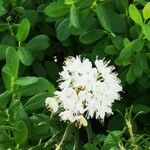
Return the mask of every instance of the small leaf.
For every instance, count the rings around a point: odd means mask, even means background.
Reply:
[[[71,19],[67,18],[65,19],[58,25],[57,30],[57,36],[60,41],[64,41],[65,40],[69,37],[71,33],[70,32],[70,20]]]
[[[98,150],[98,149],[95,145],[89,143],[85,145],[84,146],[85,150]]]
[[[127,82],[130,84],[132,84],[135,80],[136,76],[135,78],[134,67],[131,65],[127,73],[126,78]]]
[[[24,65],[29,66],[32,64],[33,60],[33,58],[31,52],[26,49],[23,47],[19,47],[18,50],[18,55],[20,60]]]
[[[119,52],[115,47],[114,45],[109,45],[104,49],[105,53],[106,53],[110,55],[115,55],[119,53]]]
[[[98,4],[96,8],[96,12],[98,17],[98,19],[105,30],[109,31],[110,32],[122,33],[126,31],[126,22],[125,18],[124,18],[112,10],[107,8],[103,6]]]
[[[135,5],[131,4],[130,4],[129,8],[129,12],[130,16],[134,22],[138,24],[138,25],[142,25],[143,23],[142,17],[139,11],[136,7]]]
[[[121,52],[119,56],[116,61],[116,64],[126,66],[130,64],[131,64],[132,58],[133,53],[135,52],[139,52],[143,49],[144,43],[142,39],[137,39],[133,41],[128,44]]]
[[[6,10],[3,6],[0,5],[0,16],[4,16],[2,15],[6,14],[7,11]]]
[[[37,82],[38,82],[39,78],[35,77],[31,77],[30,76],[26,77],[21,77],[17,79],[16,84],[20,86],[25,86],[33,84]]]
[[[11,97],[11,92],[8,90],[4,92],[5,93],[0,94],[0,108],[5,108],[9,101]]]
[[[32,97],[25,103],[24,108],[26,112],[27,110],[28,114],[30,112],[31,113],[35,112],[41,108],[46,107],[45,104],[45,99],[51,95],[45,92],[41,92],[43,93],[40,93]]]
[[[144,6],[143,13],[144,19],[149,19],[150,17],[150,2],[149,2]]]
[[[20,87],[21,93],[23,96],[32,96],[39,93],[46,91],[49,91],[50,94],[53,95],[55,90],[55,86],[54,88],[53,84],[50,83],[47,79],[39,77],[39,78],[38,82],[36,82],[32,84],[25,86]]]
[[[28,137],[28,130],[26,125],[24,121],[20,121],[16,123],[15,128],[18,130],[14,132],[15,138],[15,142],[19,145],[21,145],[25,143]]]
[[[77,28],[80,28],[80,21],[78,12],[77,8],[73,5],[71,6],[70,15],[70,20],[72,25]]]
[[[47,15],[50,17],[60,17],[64,15],[69,12],[69,7],[62,2],[60,1],[58,2],[51,2],[45,9],[46,16]]]
[[[147,105],[135,104],[137,105],[133,105],[132,111],[135,113],[143,112],[142,113],[142,114],[146,114],[150,112],[150,107],[146,106]]]
[[[30,24],[29,20],[25,18],[25,19],[22,20],[19,26],[18,31],[16,37],[19,42],[23,42],[27,37],[29,33],[30,29]]]
[[[94,29],[96,30],[89,31],[81,35],[79,38],[82,43],[87,44],[94,42],[100,39],[100,37],[101,39],[104,34],[104,32],[103,31],[99,29]]]
[[[7,30],[9,27],[7,23],[0,23],[0,32]]]
[[[16,78],[18,76],[19,64],[19,60],[17,51],[12,47],[8,47],[8,49],[6,51],[6,64],[9,69],[12,76]]]
[[[26,44],[25,48],[26,46],[26,50],[27,49],[33,53],[39,52],[44,50],[49,47],[49,40],[48,36],[44,35],[38,35],[34,37]]]
[[[132,63],[133,66],[135,77],[139,78],[140,77],[141,77],[143,73],[143,69],[141,65],[140,54],[141,53],[137,53],[135,56],[135,59],[133,65]]]
[[[143,27],[143,31],[145,35],[145,36],[150,42],[150,24],[144,24]]]
[[[71,5],[76,1],[74,0],[65,0],[65,4],[67,5]]]

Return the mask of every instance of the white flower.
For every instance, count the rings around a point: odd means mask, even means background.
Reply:
[[[115,100],[119,100],[120,96],[119,92],[123,90],[120,84],[120,80],[117,76],[117,72],[114,72],[115,67],[113,66],[108,66],[109,62],[103,61],[105,60],[100,60],[96,59],[96,60],[93,67],[92,63],[87,59],[83,59],[82,61],[78,55],[76,58],[72,57],[68,58],[64,63],[63,70],[60,74],[59,85],[60,90],[55,92],[55,96],[53,98],[53,102],[51,101],[47,101],[46,103],[48,107],[49,108],[50,108],[54,111],[58,110],[58,103],[56,104],[54,99],[59,99],[60,103],[59,107],[64,110],[59,114],[61,120],[66,121],[75,122],[81,126],[86,126],[88,122],[84,120],[95,117],[96,119],[101,118],[99,119],[104,120],[105,115],[109,115],[113,114],[112,109],[112,105]]]
[[[48,109],[52,110],[53,113],[54,111],[54,113],[58,111],[58,103],[55,98],[51,97],[47,97],[49,98],[46,98],[45,103]]]

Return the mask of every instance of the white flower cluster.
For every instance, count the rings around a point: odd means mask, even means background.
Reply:
[[[95,117],[104,120],[105,115],[112,115],[112,104],[115,100],[119,100],[120,98],[119,92],[122,91],[122,87],[121,87],[119,79],[116,72],[114,72],[114,66],[108,66],[109,62],[103,61],[105,60],[100,60],[96,59],[95,63],[93,64],[88,60],[90,59],[85,59],[81,60],[80,56],[75,57],[77,58],[72,57],[68,58],[64,63],[63,70],[60,74],[59,85],[60,91],[56,91],[54,97],[48,97],[46,100],[46,106],[54,112],[57,112],[60,107],[62,110],[59,115],[62,121],[66,121],[75,122],[79,126],[87,126],[87,119]]]

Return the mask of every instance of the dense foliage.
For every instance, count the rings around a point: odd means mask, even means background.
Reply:
[[[146,0],[74,0],[0,0],[0,67],[1,71],[0,86],[0,150],[12,149],[26,150],[45,150],[54,149],[62,139],[63,144],[62,146],[64,150],[96,150],[100,149],[105,150],[146,150],[150,149],[150,92],[150,2]],[[57,116],[53,115],[46,109],[45,102],[46,97],[52,96],[57,87],[57,80],[62,69],[62,64],[66,57],[80,55],[94,61],[96,57],[108,59],[115,66],[121,80],[124,91],[121,95],[122,100],[113,104],[113,109],[114,115],[105,118],[104,124],[99,120],[91,119],[87,128],[78,129],[72,125],[66,128],[67,124],[61,121]]]

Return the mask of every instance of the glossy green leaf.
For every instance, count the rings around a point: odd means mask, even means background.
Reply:
[[[2,6],[0,6],[0,16],[4,16],[2,15],[6,14],[6,9]]]
[[[25,143],[28,137],[28,130],[26,125],[24,121],[20,121],[16,123],[15,128],[19,131],[15,131],[15,135],[14,133],[15,137],[15,142],[19,145],[21,145]]]
[[[25,111],[32,113],[37,111],[41,108],[44,108],[45,106],[45,99],[51,95],[45,92],[41,92],[43,93],[40,93],[32,97],[25,103],[24,107]]]
[[[143,27],[143,31],[145,35],[145,36],[150,42],[150,24],[144,24]]]
[[[25,18],[25,19],[22,20],[19,26],[18,31],[16,37],[19,42],[23,42],[27,37],[29,33],[30,29],[30,24],[29,20]]]
[[[9,48],[6,50],[6,64],[9,69],[12,76],[16,78],[18,76],[19,64],[19,60],[17,50],[16,52],[15,48],[11,47],[7,47]]]
[[[53,95],[55,90],[55,87],[52,85],[54,84],[52,84],[47,80],[43,78],[39,77],[39,78],[38,82],[35,83],[30,85],[24,86],[23,86],[20,88],[21,92],[22,95],[25,96],[32,96],[39,93],[46,91],[49,91],[50,94]]]
[[[21,77],[17,79],[16,84],[20,86],[27,86],[35,83],[39,81],[39,78],[30,76],[25,76],[27,77]]]
[[[137,39],[133,41],[128,44],[121,52],[119,56],[116,61],[116,64],[125,66],[131,64],[134,51],[135,52],[140,52],[143,48],[144,44],[143,40],[139,39]]]
[[[11,92],[8,90],[4,92],[5,93],[0,94],[0,108],[5,108],[9,101],[11,97]]]
[[[67,39],[70,35],[71,34],[70,29],[70,20],[71,19],[67,18],[65,19],[58,25],[57,30],[57,36],[60,41],[63,41]]]
[[[150,2],[149,2],[144,6],[143,13],[144,19],[149,19],[150,17]]]
[[[47,15],[51,17],[60,17],[64,15],[69,12],[69,7],[62,2],[60,1],[56,2],[51,2],[45,9],[46,16]]]
[[[18,50],[18,56],[20,60],[24,65],[29,66],[32,64],[33,60],[33,58],[31,52],[26,49],[23,47],[19,47]]]
[[[137,113],[142,112],[142,114],[145,114],[150,113],[150,107],[147,106],[147,105],[135,104],[137,105],[133,105],[132,111],[137,114]]]
[[[142,25],[143,23],[142,17],[139,11],[136,7],[135,5],[131,4],[130,3],[129,9],[129,13],[132,20],[139,25]]]
[[[104,29],[110,32],[112,32],[121,33],[126,31],[126,22],[125,18],[124,18],[115,12],[110,9],[107,8],[101,5],[97,5],[96,10],[97,15],[100,22]]]
[[[100,39],[100,37],[101,39],[104,34],[104,32],[103,31],[99,29],[94,29],[96,30],[92,30],[85,33],[80,36],[79,39],[82,43],[87,44],[94,42]]]
[[[79,13],[77,9],[74,5],[72,5],[70,11],[70,19],[72,26],[77,27],[75,28],[80,28],[80,22]]]
[[[65,0],[65,4],[67,5],[71,5],[76,1],[74,0]]]
[[[128,84],[132,84],[135,80],[136,78],[134,70],[134,66],[131,65],[128,71],[126,77],[126,81],[127,79]]]
[[[34,37],[26,44],[25,48],[32,52],[32,53],[36,53],[44,50],[49,47],[49,43],[50,44],[48,36],[44,35],[38,35]]]
[[[85,150],[98,150],[98,149],[95,145],[89,143],[85,145],[84,146]]]
[[[119,52],[115,47],[114,45],[108,45],[105,49],[104,51],[106,51],[104,52],[110,55],[115,55],[119,53]]]

